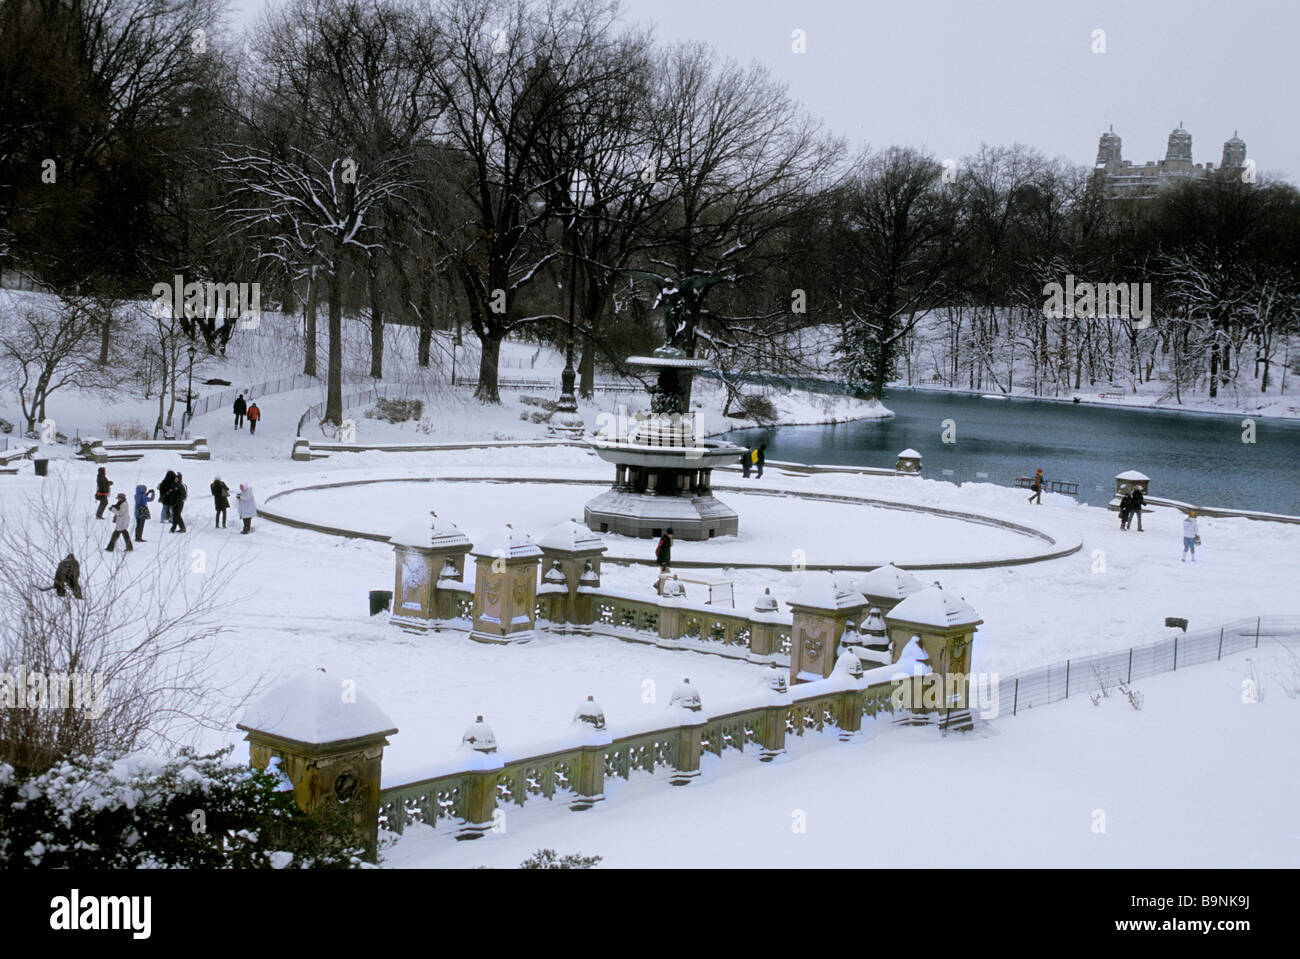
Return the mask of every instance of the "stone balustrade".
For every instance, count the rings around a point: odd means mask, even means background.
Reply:
[[[563,801],[577,812],[605,799],[606,783],[630,779],[637,774],[663,775],[671,784],[684,785],[701,774],[701,761],[706,755],[721,758],[731,753],[750,754],[765,762],[785,752],[787,739],[833,732],[840,741],[854,738],[868,721],[890,720],[910,689],[911,676],[889,666],[863,672],[840,667],[827,679],[791,688],[786,685],[783,670],[774,670],[773,683],[744,700],[711,712],[688,681],[682,685],[695,695],[695,707],[673,703],[663,720],[606,730],[603,715],[576,719],[566,735],[532,755],[518,756],[502,751],[489,733],[490,748],[474,755],[464,751],[444,769],[427,778],[383,788],[379,796],[379,828],[401,834],[412,822],[452,831],[457,838],[473,838],[491,829],[500,809],[540,800]],[[925,707],[905,708],[909,719],[926,712]]]

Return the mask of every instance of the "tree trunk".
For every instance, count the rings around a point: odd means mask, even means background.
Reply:
[[[485,403],[500,403],[498,384],[499,358],[501,342],[500,334],[480,337],[481,351],[479,370],[479,381],[475,393],[476,398]]]
[[[581,356],[579,362],[579,371],[580,379],[579,394],[584,399],[591,399],[594,394],[595,345],[590,337],[584,336]]]
[[[319,282],[316,277],[314,268],[309,278],[309,287],[307,297],[304,304],[306,329],[305,334],[305,353],[304,374],[313,377],[317,377],[317,313]]]
[[[383,360],[384,344],[382,298],[379,282],[379,265],[376,261],[378,256],[372,256],[370,260],[369,283],[371,307],[371,352],[370,377],[380,379],[383,375]]]
[[[341,264],[336,263],[329,279],[329,314],[328,319],[329,335],[326,407],[322,421],[338,425],[342,422],[342,371],[343,355],[342,332],[342,293]]]
[[[422,368],[428,368],[430,364],[430,356],[433,330],[429,322],[425,320],[420,324],[417,352],[417,365]]]
[[[111,340],[112,313],[111,308],[105,310],[105,314],[101,322],[100,352],[97,365],[104,366],[109,365]]]

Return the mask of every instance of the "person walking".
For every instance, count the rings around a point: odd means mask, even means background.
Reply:
[[[1181,561],[1186,562],[1189,551],[1193,562],[1195,562],[1195,550],[1200,538],[1196,513],[1193,509],[1183,521],[1183,550]]]
[[[235,429],[240,429],[244,420],[247,410],[247,405],[241,392],[233,403],[233,410],[235,422]]]
[[[1143,532],[1142,515],[1144,503],[1144,496],[1143,491],[1139,488],[1135,487],[1132,492],[1132,501],[1130,517],[1130,524],[1133,517],[1136,517],[1138,525],[1138,532]]]
[[[261,418],[261,411],[255,401],[248,406],[247,412],[247,416],[249,424],[250,434],[255,434],[256,427]]]
[[[130,506],[125,493],[119,493],[116,503],[111,507],[114,523],[114,529],[105,551],[113,552],[119,536],[123,537],[127,553],[134,550],[129,530],[130,524]]]
[[[102,519],[108,504],[108,499],[113,482],[106,476],[106,468],[101,466],[98,470],[96,481],[96,488],[95,497],[98,502],[98,506],[96,514],[96,519]]]
[[[149,489],[143,484],[138,484],[135,490],[134,502],[136,526],[135,531],[135,540],[136,544],[146,542],[143,538],[144,526],[151,514],[148,503],[155,499],[155,492]]]
[[[243,524],[242,534],[249,534],[252,529],[252,520],[256,515],[257,509],[252,487],[247,484],[241,484],[237,498],[239,514]]]
[[[1132,499],[1131,492],[1126,492],[1122,498],[1119,505],[1120,529],[1124,531],[1128,530],[1131,517],[1132,505]]]
[[[157,486],[157,494],[160,505],[160,522],[165,523],[171,518],[171,492],[175,483],[176,475],[174,471],[169,470]]]
[[[740,458],[743,472],[743,478],[747,479],[750,478],[751,468],[751,457],[754,451],[747,448]]]
[[[662,596],[663,584],[666,579],[671,561],[671,553],[674,534],[672,528],[667,528],[659,540],[655,550],[655,558],[660,566],[660,575],[656,584],[656,591]]]
[[[229,506],[230,489],[218,476],[214,480],[210,487],[214,502],[216,516],[215,520],[216,528],[226,528],[226,519]]]
[[[1036,471],[1035,476],[1031,482],[1031,488],[1033,492],[1027,501],[1041,505],[1041,497],[1044,484],[1043,472],[1041,468]]]
[[[170,532],[188,532],[183,517],[183,509],[189,492],[183,481],[183,474],[177,472],[171,494],[171,504],[172,526]]]
[[[757,471],[756,478],[762,478],[765,459],[766,444],[760,444],[755,452],[755,463]]]

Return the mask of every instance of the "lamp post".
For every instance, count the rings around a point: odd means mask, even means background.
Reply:
[[[187,387],[186,410],[186,421],[187,427],[192,418],[192,383],[193,369],[196,352],[196,346],[191,344],[188,348],[189,365]]]
[[[565,365],[561,379],[561,393],[556,408],[557,412],[575,414],[579,411],[574,393],[575,377],[574,362],[574,318],[576,295],[577,249],[578,235],[577,229],[582,197],[579,194],[579,173],[575,170],[571,175],[570,194],[573,204],[573,215],[570,226],[570,256],[571,264],[569,294],[568,327],[565,352]],[[582,187],[585,194],[585,180],[582,180]]]

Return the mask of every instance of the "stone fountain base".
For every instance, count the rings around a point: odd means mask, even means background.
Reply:
[[[734,510],[710,494],[696,495],[661,495],[613,489],[590,500],[584,508],[584,522],[591,531],[640,538],[658,538],[668,527],[673,529],[675,538],[685,540],[702,540],[738,534],[739,516]]]

